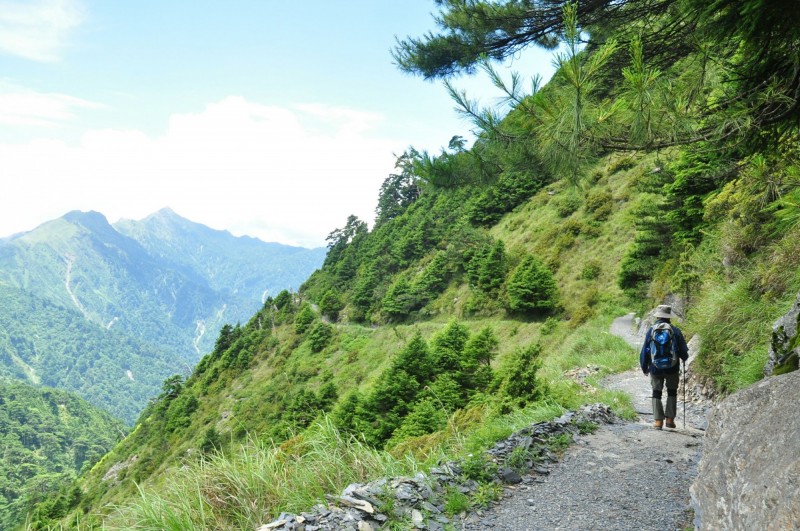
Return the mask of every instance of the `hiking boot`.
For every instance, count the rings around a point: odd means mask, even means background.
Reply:
[[[663,420],[659,419],[657,420],[655,420],[655,422],[653,426],[653,428],[657,430],[662,430]]]
[[[665,424],[667,428],[671,428],[672,429],[676,428],[676,425],[674,421],[674,418],[666,418],[666,424]]]

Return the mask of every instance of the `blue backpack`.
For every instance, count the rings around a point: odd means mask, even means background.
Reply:
[[[650,349],[651,365],[655,368],[661,370],[672,368],[679,364],[679,358],[675,346],[674,335],[674,331],[669,323],[663,322],[654,324],[651,332]]]

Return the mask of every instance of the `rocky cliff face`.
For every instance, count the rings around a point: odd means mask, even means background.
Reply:
[[[690,489],[699,528],[712,530],[783,529],[796,529],[800,522],[800,452],[800,418],[797,414],[797,391],[800,386],[800,370],[787,374],[768,378],[725,399],[711,411],[705,442],[704,456],[699,466],[697,479]]]
[[[765,375],[782,374],[798,369],[798,361],[800,357],[800,335],[798,335],[798,323],[800,319],[800,292],[788,312],[774,323],[771,343],[769,351],[769,358],[764,370]]]

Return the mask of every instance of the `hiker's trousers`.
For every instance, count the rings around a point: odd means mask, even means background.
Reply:
[[[675,419],[677,410],[677,393],[680,381],[680,373],[664,375],[656,375],[650,374],[650,381],[653,392],[652,399],[652,405],[654,420],[662,420],[666,417]],[[662,393],[666,383],[667,393],[666,408],[663,407],[662,400]]]

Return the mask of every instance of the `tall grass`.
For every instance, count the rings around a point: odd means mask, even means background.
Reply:
[[[234,450],[228,455],[215,454],[184,465],[168,483],[153,491],[140,490],[139,500],[134,504],[120,508],[107,524],[107,529],[167,530],[212,529],[254,529],[269,521],[283,511],[300,512],[323,500],[325,493],[339,492],[349,483],[366,481],[377,477],[413,474],[418,469],[412,460],[395,458],[386,452],[379,451],[339,432],[328,419],[322,419],[301,435],[278,446],[252,440]]]
[[[767,359],[771,330],[768,320],[777,318],[780,314],[779,301],[766,299],[753,292],[750,278],[742,278],[729,285],[721,284],[710,286],[690,317],[703,340],[698,359],[698,366],[702,374],[713,378],[718,389],[727,393],[746,387],[763,377],[763,368]]]

